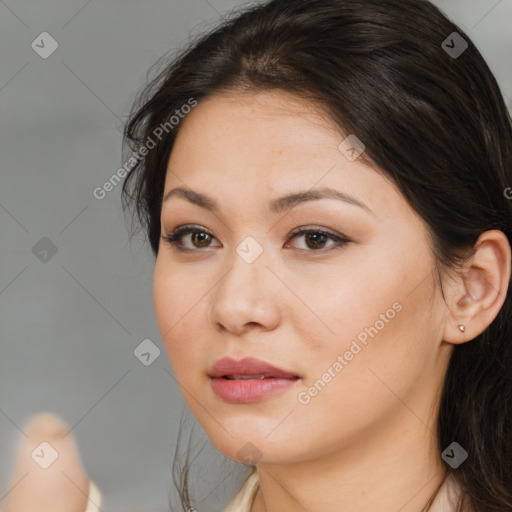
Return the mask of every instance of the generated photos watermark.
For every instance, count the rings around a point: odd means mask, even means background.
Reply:
[[[94,188],[93,195],[97,200],[103,200],[127,175],[143,158],[147,156],[152,149],[156,147],[157,143],[154,138],[162,141],[164,134],[168,134],[171,130],[178,126],[180,122],[199,102],[193,98],[189,98],[189,100],[178,109],[175,112],[165,123],[162,123],[154,129],[151,136],[148,136],[143,145],[139,148],[137,152],[133,152],[129,159],[125,163],[122,167],[117,170],[101,187]]]
[[[325,388],[327,384],[341,372],[357,354],[361,352],[368,342],[368,337],[373,339],[404,307],[399,302],[395,302],[384,314],[380,314],[379,319],[375,321],[373,325],[362,330],[351,343],[350,348],[342,355],[338,355],[336,359],[326,370],[318,380],[304,391],[298,392],[297,399],[300,404],[306,405]],[[362,345],[361,347],[357,341]]]

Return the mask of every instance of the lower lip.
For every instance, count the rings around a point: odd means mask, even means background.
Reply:
[[[269,396],[277,393],[294,385],[299,379],[272,378],[264,379],[253,379],[235,380],[220,378],[211,378],[211,382],[214,393],[226,402],[238,404],[243,403],[250,403],[259,401]]]

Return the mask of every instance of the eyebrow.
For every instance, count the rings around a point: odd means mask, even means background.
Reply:
[[[348,194],[332,188],[326,187],[316,189],[296,192],[272,200],[269,204],[269,209],[272,213],[277,214],[287,211],[291,209],[299,204],[310,201],[324,199],[335,199],[361,208],[374,215],[373,211],[363,202]],[[181,197],[198,206],[215,213],[219,213],[219,207],[217,202],[212,198],[205,194],[181,187],[177,187],[169,191],[164,198],[162,204],[166,202],[172,197]]]

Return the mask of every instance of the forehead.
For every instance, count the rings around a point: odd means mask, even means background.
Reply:
[[[287,145],[296,146],[302,145],[306,149],[317,144],[324,138],[326,145],[344,138],[339,128],[331,120],[323,108],[319,105],[282,91],[227,93],[218,94],[202,99],[192,112],[185,118],[178,134],[178,139],[187,139],[201,134],[201,142],[207,143],[213,141],[216,145],[222,142],[227,145],[231,144],[239,150],[245,147],[250,150],[258,140],[266,143],[263,149],[267,151],[278,148],[284,149]]]
[[[171,189],[180,186],[188,186],[203,192],[209,191],[221,199],[243,195],[247,202],[253,196],[270,198],[298,190],[310,189],[316,186],[330,186],[347,193],[361,197],[368,206],[386,196],[388,201],[392,199],[390,189],[396,188],[391,180],[358,158],[351,162],[341,151],[339,145],[347,137],[318,105],[281,91],[219,94],[202,99],[182,122],[169,159],[164,195]]]
[[[197,106],[188,114],[180,126],[169,161],[169,167],[186,159],[187,169],[192,168],[208,159],[211,169],[219,161],[224,167],[233,166],[246,170],[252,167],[261,171],[265,168],[279,167],[283,169],[296,164],[303,158],[308,159],[308,166],[311,158],[323,159],[330,158],[334,160],[339,158],[339,145],[346,137],[320,106],[291,94],[280,91],[224,93],[210,96],[201,100]],[[360,163],[366,155],[361,155]]]

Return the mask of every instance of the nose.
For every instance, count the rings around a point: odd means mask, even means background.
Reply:
[[[280,282],[269,268],[269,259],[264,251],[255,261],[248,262],[235,251],[230,260],[230,267],[218,284],[210,300],[210,320],[215,329],[221,332],[228,332],[238,335],[242,335],[247,331],[253,329],[264,331],[275,329],[279,322],[281,314],[279,300],[280,293],[276,293],[276,288],[280,287]]]

